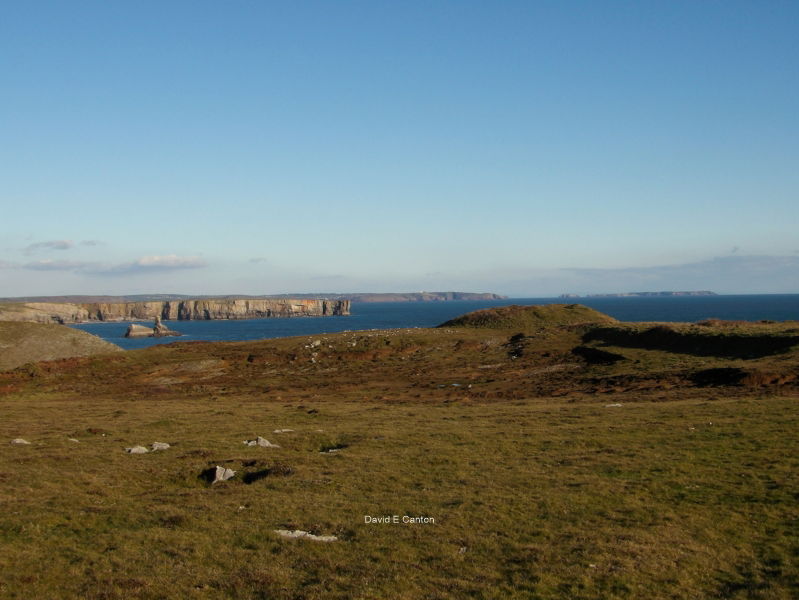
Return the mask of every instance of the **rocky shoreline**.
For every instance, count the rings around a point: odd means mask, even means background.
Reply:
[[[287,299],[248,299],[196,300],[102,303],[10,303],[0,305],[0,321],[19,321],[68,324],[98,321],[110,322],[117,321],[152,320],[157,317],[164,320],[198,320],[276,318],[303,316],[345,316],[350,314],[350,300],[300,299]]]

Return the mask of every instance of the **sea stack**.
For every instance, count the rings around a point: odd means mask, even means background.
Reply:
[[[160,316],[155,316],[154,325],[152,329],[136,324],[131,324],[128,328],[124,336],[124,337],[129,338],[158,337],[179,336],[183,335],[181,333],[171,330],[162,323]]]

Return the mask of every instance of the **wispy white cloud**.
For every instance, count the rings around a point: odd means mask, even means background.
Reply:
[[[595,268],[577,268],[542,270],[531,272],[525,277],[502,280],[495,278],[493,287],[498,287],[513,295],[547,295],[565,292],[588,293],[605,293],[651,291],[708,290],[726,294],[743,293],[799,293],[799,256],[740,255],[736,254],[692,263],[656,266],[607,269]]]
[[[30,244],[23,249],[23,254],[30,254],[44,250],[67,250],[73,248],[76,244],[71,240],[49,240],[51,241],[46,241]]]
[[[36,271],[54,271],[79,272],[90,275],[113,275],[202,268],[207,266],[206,260],[195,256],[183,257],[176,255],[145,256],[131,262],[118,264],[111,264],[94,261],[85,261],[42,259],[21,264],[4,261],[0,261],[0,268],[18,269]]]
[[[46,271],[78,271],[96,268],[99,264],[95,262],[44,259],[23,264],[21,268],[29,270]]]
[[[173,255],[160,255],[146,256],[134,261],[134,265],[141,268],[165,268],[169,269],[178,268],[199,268],[207,266],[207,262],[198,256],[183,257],[172,254]]]
[[[209,265],[205,260],[197,256],[180,256],[172,254],[170,255],[152,255],[142,257],[132,262],[115,265],[104,268],[97,269],[97,273],[103,275],[134,274],[139,273],[204,268]]]

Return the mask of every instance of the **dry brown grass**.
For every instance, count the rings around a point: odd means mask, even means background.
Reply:
[[[23,370],[0,375],[1,441],[23,436],[31,446],[5,446],[0,457],[0,596],[11,598],[585,598],[739,598],[788,599],[799,595],[799,462],[797,394],[793,383],[698,387],[690,374],[708,368],[796,370],[797,352],[751,360],[704,357],[649,349],[606,346],[625,357],[612,365],[591,365],[570,351],[582,343],[583,330],[560,327],[529,337],[512,330],[434,330],[366,332],[233,344],[176,344],[114,355],[41,364],[35,373]],[[364,515],[433,516],[436,524],[364,524]],[[341,538],[329,544],[279,538],[273,529],[300,529]],[[211,486],[198,475],[217,463],[240,471],[233,480]],[[124,454],[124,447],[156,441],[171,442],[171,450],[136,456]],[[280,449],[243,446],[257,434],[281,445]]]

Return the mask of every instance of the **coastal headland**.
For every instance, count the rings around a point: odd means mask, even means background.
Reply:
[[[37,336],[30,351],[0,372],[2,500],[7,507],[0,515],[5,570],[0,592],[3,598],[227,598],[256,599],[443,598],[502,598],[587,599],[792,598],[799,578],[796,549],[799,454],[799,322],[705,320],[695,323],[625,323],[579,304],[496,307],[461,316],[436,328],[356,331],[244,342],[180,342],[123,352],[70,327],[0,322],[0,358],[12,358],[26,337]],[[49,340],[66,339],[67,333],[82,337],[83,356],[51,355]]]
[[[350,314],[350,301],[343,300],[282,298],[278,299],[221,299],[146,301],[136,302],[99,302],[79,303],[57,302],[29,302],[0,304],[0,321],[20,321],[63,324],[96,321],[152,320],[158,317],[164,320],[201,320],[271,318],[305,316],[345,316]]]
[[[2,551],[0,598],[234,598],[244,600],[454,598],[673,600],[694,598],[779,599],[796,598],[799,446],[799,322],[705,320],[693,323],[626,323],[579,304],[495,307],[467,314],[432,328],[355,331],[236,342],[182,342],[124,351],[66,326],[0,322],[0,360],[17,359],[0,366],[0,481]],[[51,353],[52,345],[73,346],[66,334],[80,335],[81,356]]]
[[[214,295],[144,294],[111,296],[105,295],[79,295],[0,297],[0,303],[69,303],[78,304],[101,303],[118,303],[191,300],[274,300],[289,301],[297,299],[306,300],[347,300],[361,303],[384,302],[431,302],[469,300],[503,300],[509,297],[489,292],[469,292],[447,291],[431,292],[422,291],[418,292],[399,292],[381,293],[365,292],[343,293],[296,293],[268,295],[248,295],[244,294]]]
[[[638,292],[628,292],[608,293],[588,294],[584,296],[586,298],[609,298],[632,297],[681,297],[688,296],[692,297],[699,296],[718,296],[715,292],[704,290],[695,290],[693,291],[672,291]],[[578,298],[583,297],[579,294],[569,293],[565,293],[558,296],[561,298]]]

